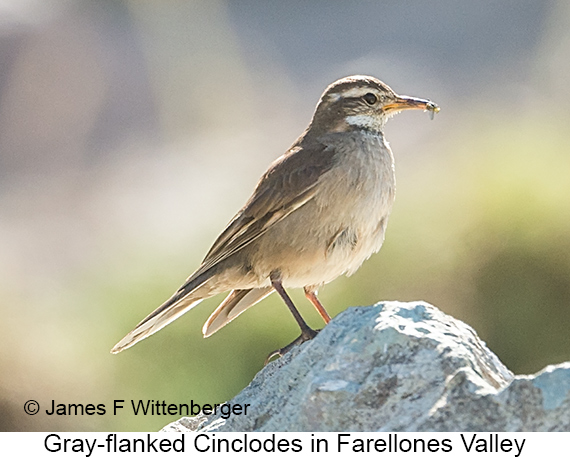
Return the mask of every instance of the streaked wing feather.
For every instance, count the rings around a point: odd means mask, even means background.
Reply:
[[[334,155],[328,147],[319,142],[309,147],[295,148],[275,161],[259,182],[251,198],[217,239],[206,256],[202,264],[193,276],[201,274],[246,246],[263,234],[273,225],[312,199],[317,191],[316,185],[320,177],[332,168],[334,161]]]

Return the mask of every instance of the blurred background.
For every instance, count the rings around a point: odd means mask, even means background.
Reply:
[[[325,86],[346,74],[371,74],[385,81],[398,93],[432,99],[443,108],[432,123],[425,112],[405,112],[389,122],[386,133],[396,157],[398,192],[384,247],[351,278],[340,278],[322,289],[320,296],[333,316],[350,306],[366,306],[382,300],[425,300],[471,325],[512,371],[522,375],[570,359],[570,41],[570,3],[563,0],[357,2],[329,1],[279,1],[0,0],[0,363],[0,429],[35,431],[155,431],[178,417],[112,415],[112,400],[164,400],[168,403],[219,403],[232,398],[253,379],[269,352],[293,340],[299,332],[286,307],[272,295],[209,339],[201,339],[201,325],[223,297],[209,300],[151,338],[116,356],[108,354],[112,346],[172,293],[198,265],[217,235],[249,196],[259,176],[303,131]],[[106,404],[106,416],[48,416],[42,411],[54,403]],[[321,326],[320,318],[297,290],[292,296],[311,325]],[[23,414],[24,401],[36,399],[43,408],[35,417]]]

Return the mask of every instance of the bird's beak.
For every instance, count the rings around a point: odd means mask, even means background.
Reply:
[[[428,100],[406,96],[402,96],[396,95],[395,99],[389,103],[383,106],[383,110],[388,113],[390,112],[406,110],[407,109],[420,109],[429,111],[432,116],[440,111],[438,105]]]

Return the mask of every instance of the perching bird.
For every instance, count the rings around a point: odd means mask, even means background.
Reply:
[[[293,345],[311,339],[317,333],[307,325],[286,293],[285,288],[301,288],[327,324],[331,319],[317,297],[318,288],[343,274],[352,275],[365,260],[380,249],[395,196],[394,157],[382,130],[390,116],[407,109],[428,110],[432,116],[439,111],[439,107],[429,100],[400,96],[378,79],[368,76],[350,76],[331,83],[321,96],[310,124],[288,151],[274,162],[260,179],[251,197],[216,240],[200,266],[168,300],[144,319],[111,350],[116,354],[160,330],[206,298],[224,292],[231,291],[203,326],[203,337],[208,337],[275,290],[289,307],[301,329],[301,335],[293,343],[273,353],[281,355]]]

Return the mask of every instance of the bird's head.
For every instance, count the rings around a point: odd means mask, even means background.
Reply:
[[[428,110],[432,116],[439,111],[439,107],[430,100],[398,95],[387,85],[374,77],[357,75],[343,78],[329,85],[322,95],[316,108],[310,128],[320,134],[324,131],[335,132],[351,131],[361,129],[379,133],[389,117],[403,110],[412,109]]]

